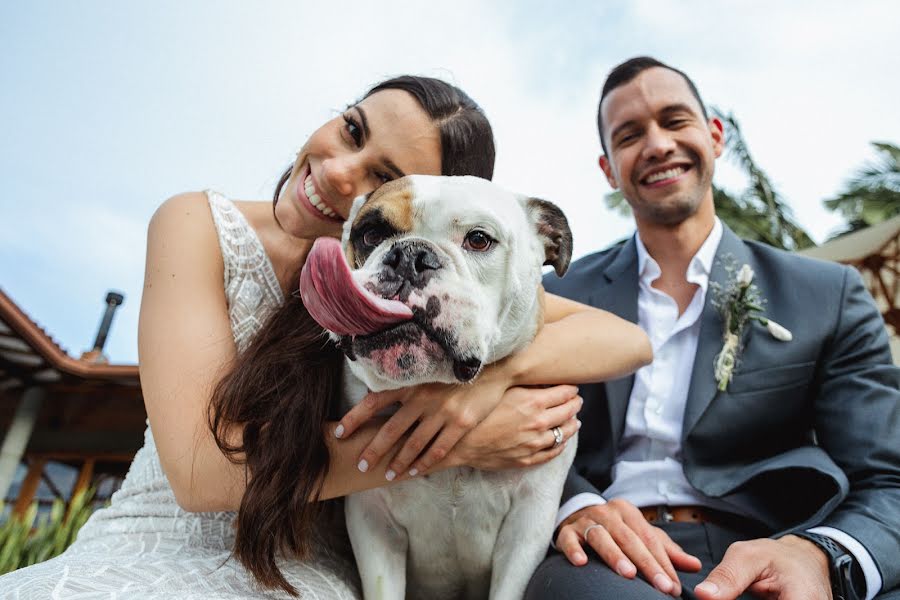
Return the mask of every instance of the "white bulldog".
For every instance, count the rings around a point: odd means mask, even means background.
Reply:
[[[564,214],[552,203],[513,194],[479,178],[411,176],[384,185],[366,198],[358,198],[345,225],[342,242],[321,238],[314,244],[301,275],[301,295],[312,316],[337,340],[348,359],[345,371],[346,400],[355,405],[369,390],[378,391],[429,382],[469,383],[485,365],[521,350],[533,339],[542,323],[541,266],[550,263],[561,277],[571,258],[572,237]],[[352,495],[346,499],[346,520],[367,600],[469,598],[518,599],[547,550],[564,481],[576,449],[574,438],[558,458],[534,468],[493,472],[454,468]]]

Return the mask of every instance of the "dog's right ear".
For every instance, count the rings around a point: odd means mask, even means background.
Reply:
[[[572,234],[566,217],[560,208],[553,203],[540,199],[527,197],[522,199],[528,215],[536,231],[544,244],[545,252],[545,260],[544,265],[552,265],[557,275],[561,277],[565,274],[571,261],[573,242]]]

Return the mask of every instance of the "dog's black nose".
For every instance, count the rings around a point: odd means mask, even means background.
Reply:
[[[394,245],[383,258],[383,264],[395,273],[397,277],[407,281],[415,287],[423,287],[433,272],[441,268],[441,263],[437,255],[428,245],[415,241],[406,241]]]

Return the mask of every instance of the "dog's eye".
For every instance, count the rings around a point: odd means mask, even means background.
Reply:
[[[375,227],[366,230],[363,234],[363,242],[366,246],[375,247],[382,243],[386,238],[385,232],[379,228]]]
[[[476,252],[485,252],[491,248],[495,240],[494,240],[484,232],[479,230],[473,230],[466,235],[463,246],[465,249]]]

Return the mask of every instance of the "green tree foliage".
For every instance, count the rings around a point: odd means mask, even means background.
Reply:
[[[842,192],[835,197],[824,201],[824,205],[828,210],[840,213],[847,222],[846,228],[834,235],[835,237],[885,221],[900,213],[900,147],[884,142],[872,142],[877,154],[877,160],[865,163],[846,183]]]
[[[748,186],[738,197],[733,197],[721,190],[716,195],[716,207],[720,218],[746,239],[758,240],[783,249],[794,250],[814,245],[813,241],[802,227],[795,221],[792,210],[776,189],[767,175],[753,158],[736,119],[732,114],[726,114],[714,107],[711,112],[724,123],[726,156],[744,171],[749,181]]]

